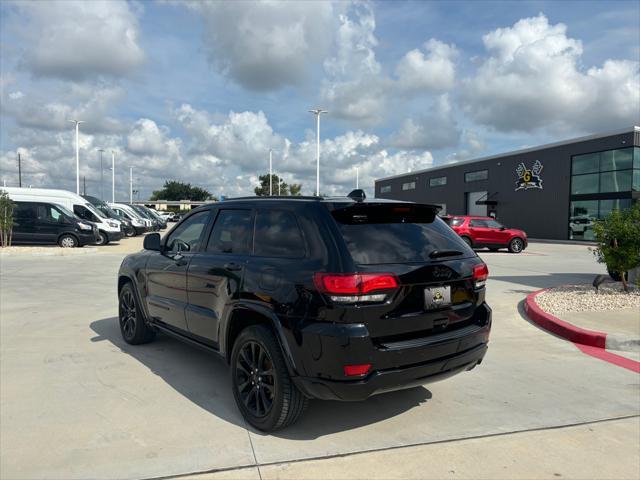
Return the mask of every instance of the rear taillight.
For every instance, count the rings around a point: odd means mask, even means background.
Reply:
[[[473,275],[474,287],[477,289],[483,288],[485,285],[488,278],[489,271],[486,264],[482,263],[473,267]]]
[[[382,302],[386,301],[390,290],[396,289],[399,285],[398,277],[394,274],[388,273],[351,273],[347,274],[329,273],[316,273],[314,276],[314,283],[316,287],[321,293],[328,294],[332,301],[342,303],[377,302]]]

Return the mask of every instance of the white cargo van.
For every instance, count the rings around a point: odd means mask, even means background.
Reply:
[[[80,218],[94,223],[98,229],[99,235],[98,245],[103,245],[113,241],[120,240],[124,236],[122,227],[120,222],[116,220],[107,218],[90,203],[80,196],[68,191],[55,189],[25,188],[5,187],[4,189],[13,201],[47,202],[53,204],[61,205],[71,211]]]
[[[143,218],[134,210],[130,206],[126,204],[114,203],[108,203],[109,207],[113,209],[116,213],[125,217],[129,219],[132,223],[137,234],[141,234],[147,232],[151,230],[151,222],[148,220]]]

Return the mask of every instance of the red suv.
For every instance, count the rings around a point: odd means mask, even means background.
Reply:
[[[503,248],[507,248],[511,253],[520,253],[526,248],[528,243],[526,233],[521,230],[508,228],[504,226],[491,217],[469,216],[449,216],[444,219],[456,233],[458,233],[466,243],[474,248],[481,248],[486,247],[493,251]]]

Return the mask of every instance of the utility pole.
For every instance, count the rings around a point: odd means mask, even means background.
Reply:
[[[356,166],[356,189],[359,189],[359,167]]]
[[[21,155],[19,151],[18,153],[18,158],[19,182],[19,187],[22,187],[21,178]]]
[[[281,196],[281,180],[278,176],[278,196]]]
[[[134,167],[130,166],[130,204],[134,203],[133,202],[133,168]]]
[[[86,195],[86,176],[83,176],[83,195]]]
[[[272,149],[269,149],[269,196],[272,196]]]
[[[115,151],[112,150],[112,199],[112,203],[115,203]]]
[[[101,201],[104,201],[103,179],[103,154],[104,150],[103,149],[99,149],[100,159],[100,197]]]
[[[308,111],[316,115],[317,131],[317,138],[316,159],[317,163],[316,168],[316,196],[319,196],[320,187],[319,189],[320,181],[320,116],[324,113],[329,113],[326,111],[318,108],[314,109]]]
[[[79,194],[80,190],[80,185],[79,162],[79,124],[85,122],[80,120],[67,120],[70,122],[75,123],[75,129],[76,163],[76,194],[80,195]]]

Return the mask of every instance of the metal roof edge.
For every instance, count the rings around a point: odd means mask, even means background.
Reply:
[[[427,172],[440,170],[454,166],[461,165],[470,164],[514,155],[527,153],[533,151],[541,150],[579,142],[597,139],[627,133],[640,132],[640,126],[634,126],[612,131],[599,133],[541,145],[507,152],[500,154],[491,155],[474,159],[452,162],[438,165],[423,169],[376,179],[375,183],[388,180],[405,177],[409,175],[420,174]]]

